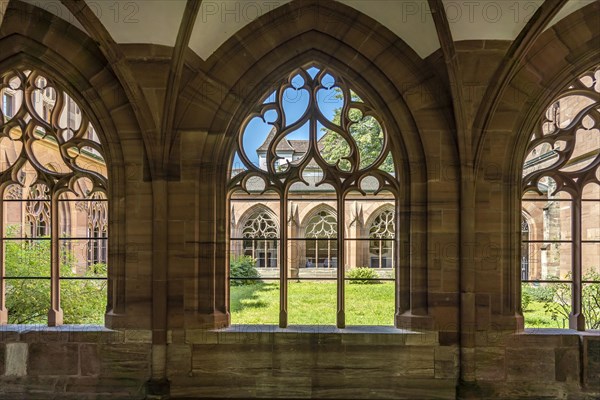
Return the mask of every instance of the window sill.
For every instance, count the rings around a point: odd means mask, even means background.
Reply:
[[[98,325],[86,325],[82,324],[74,325],[64,325],[56,327],[50,327],[46,325],[23,325],[9,324],[7,325],[0,325],[0,343],[25,342],[33,343],[38,342],[90,343],[126,343],[130,342],[145,343],[151,343],[151,331],[139,331],[135,330],[123,331],[117,331]]]
[[[185,330],[185,336],[187,344],[259,344],[268,345],[291,344],[330,345],[366,345],[435,346],[439,345],[438,332],[420,332],[384,326],[350,326],[341,330],[335,326],[319,325],[293,325],[286,328],[281,328],[275,325],[233,325],[226,328],[211,330]]]
[[[342,329],[332,325],[291,325],[286,328],[281,328],[276,325],[268,325],[236,324],[229,327],[213,330],[215,332],[251,332],[274,333],[296,333],[319,334],[327,333],[344,334],[363,334],[367,333],[372,334],[422,334],[424,333],[397,328],[390,326],[372,326],[368,325],[348,326]]]
[[[530,335],[560,336],[566,336],[564,335],[573,336],[600,336],[600,330],[592,330],[580,331],[572,329],[546,328],[525,328],[521,334]]]
[[[67,324],[53,327],[42,324],[7,324],[5,325],[0,325],[0,332],[16,332],[20,333],[33,332],[113,332],[112,330],[100,325],[82,324]]]

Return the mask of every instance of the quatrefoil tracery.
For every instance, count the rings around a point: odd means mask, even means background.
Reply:
[[[367,178],[376,183],[375,194],[384,190],[397,193],[398,185],[393,172],[383,170],[382,165],[392,157],[386,133],[374,109],[354,92],[341,77],[327,69],[311,67],[294,70],[288,77],[274,92],[267,94],[244,121],[238,137],[236,153],[242,164],[242,171],[235,171],[229,185],[230,190],[242,190],[250,193],[250,183],[259,181],[260,192],[273,191],[281,195],[288,191],[292,185],[299,183],[306,185],[329,185],[340,194],[347,193],[353,190],[366,194],[362,184]],[[244,146],[244,136],[254,134],[248,127],[253,120],[258,118],[272,127],[267,139],[266,162],[264,166],[254,164]],[[365,162],[363,151],[353,135],[353,130],[360,124],[369,124],[377,124],[380,129],[380,137],[371,139],[379,145],[378,154],[369,162]],[[288,137],[308,125],[308,138],[305,150],[301,156],[293,160],[286,160],[281,154],[281,148],[288,145]],[[306,107],[298,118],[288,118],[286,99],[290,92],[299,96],[305,95],[309,98]],[[332,141],[342,148],[346,148],[346,153],[339,155],[334,159],[325,155],[322,142],[325,135],[331,135]],[[323,101],[328,101],[324,96],[334,97],[340,105],[336,118],[329,118],[323,110]],[[311,174],[319,177],[310,181],[306,177]],[[327,132],[319,138],[321,131]]]
[[[11,70],[0,77],[0,92],[10,95],[15,103],[13,115],[4,115],[0,109],[0,140],[12,141],[9,145],[2,147],[14,149],[14,160],[7,159],[6,166],[0,174],[0,185],[4,187],[17,185],[24,186],[23,174],[25,170],[35,172],[35,178],[26,182],[30,185],[44,185],[54,197],[68,192],[79,195],[78,190],[82,180],[88,182],[86,195],[97,193],[107,193],[108,184],[105,172],[91,163],[84,161],[83,155],[99,160],[99,164],[104,164],[104,151],[101,144],[96,140],[95,134],[88,118],[68,95],[51,79],[34,70]],[[73,123],[72,112],[78,115],[78,123]],[[51,157],[45,149],[50,149]]]
[[[556,185],[553,195],[559,192],[566,192],[574,198],[581,196],[584,187],[588,184],[593,183],[600,184],[598,173],[600,162],[600,149],[597,145],[590,147],[579,143],[587,137],[593,139],[600,136],[600,65],[588,71],[572,82],[568,88],[555,97],[546,113],[540,117],[527,148],[528,158],[539,157],[547,157],[546,161],[540,161],[537,168],[524,167],[523,186],[523,193],[530,191],[542,194],[540,185],[550,177]],[[561,107],[572,113],[566,121],[561,121],[561,116],[567,112],[561,112]]]

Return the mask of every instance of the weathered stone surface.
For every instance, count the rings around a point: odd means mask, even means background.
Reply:
[[[5,364],[5,374],[8,376],[14,376],[18,377],[27,375],[27,369],[29,353],[29,346],[25,343],[6,343]]]
[[[581,364],[579,346],[568,348],[559,348],[555,349],[555,367],[556,381],[561,382],[577,383],[580,379],[580,366]]]
[[[96,376],[100,374],[101,367],[99,353],[98,344],[81,344],[79,350],[80,375],[85,376]]]
[[[98,353],[100,361],[100,375],[113,378],[129,378],[140,379],[149,378],[150,370],[150,359],[151,355],[150,350],[150,345],[138,344],[102,344],[98,346]]]
[[[4,375],[5,371],[5,362],[6,346],[4,343],[0,343],[0,376]]]
[[[591,336],[587,336],[582,338],[584,343],[583,350],[583,366],[584,370],[583,372],[584,384],[591,389],[600,389],[600,338]]]
[[[506,379],[505,353],[505,349],[501,347],[500,348],[494,347],[483,347],[475,349],[476,369],[475,375],[477,380],[486,381],[503,381]]]
[[[29,344],[29,356],[27,369],[28,375],[55,375],[59,376],[63,375],[77,375],[79,372],[79,347],[77,344],[59,343],[52,343],[33,343]]]
[[[507,380],[512,381],[554,381],[555,377],[555,353],[553,349],[526,348],[510,349],[506,349],[506,368]]]

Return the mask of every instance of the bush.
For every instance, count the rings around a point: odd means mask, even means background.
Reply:
[[[104,324],[104,315],[106,311],[107,299],[107,280],[60,280],[61,302],[65,324]],[[50,279],[11,279],[6,281],[6,302],[9,313],[9,324],[47,324],[47,315],[50,305]],[[15,277],[50,277],[50,240],[44,240],[12,240],[5,243],[5,266],[7,275]],[[79,277],[74,271],[75,257],[72,252],[64,251],[61,255],[60,276],[70,278]],[[106,264],[96,264],[88,269],[84,276],[94,278],[106,278]],[[7,237],[14,237],[14,228],[9,226]]]
[[[547,286],[533,286],[527,283],[522,283],[522,295],[521,299],[522,303],[522,309],[527,310],[529,306],[533,302],[537,302],[542,303],[553,302],[554,297],[555,293],[554,293],[553,289]]]
[[[347,272],[347,277],[353,279],[348,282],[351,284],[376,284],[381,283],[378,278],[379,278],[378,274],[374,269],[367,267],[359,267],[350,269],[348,273]]]
[[[257,278],[260,276],[255,266],[256,260],[249,256],[237,256],[239,257],[232,256],[230,259],[230,278]],[[254,284],[258,281],[250,279],[234,279],[230,281],[231,286],[247,285]]]
[[[546,285],[544,295],[539,301],[543,303],[545,311],[550,314],[552,319],[556,321],[560,319],[568,321],[570,310],[571,312],[571,284],[567,283],[554,283]],[[591,283],[589,284],[583,284],[582,295],[582,310],[585,317],[587,329],[600,329],[600,283]],[[583,281],[600,281],[600,274],[592,271],[585,274],[582,278]],[[570,273],[565,277],[570,280]]]
[[[527,310],[530,304],[533,299],[532,292],[535,289],[531,287],[527,284],[522,284],[521,302],[522,308],[523,311]]]

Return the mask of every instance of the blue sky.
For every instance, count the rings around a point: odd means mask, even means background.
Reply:
[[[247,155],[253,163],[258,164],[258,157],[255,150],[263,143],[272,127],[268,122],[272,122],[277,118],[276,111],[272,110],[265,114],[265,123],[261,118],[255,117],[247,126],[243,133],[243,145]],[[284,92],[283,109],[285,114],[287,125],[295,123],[302,115],[308,107],[309,97],[308,91],[289,88]],[[320,90],[317,95],[317,103],[321,111],[328,119],[332,120],[336,109],[342,106],[342,100],[335,98],[336,92],[332,86],[335,81],[332,75],[327,74],[322,78],[323,85],[331,88],[327,90]],[[307,122],[300,128],[289,134],[286,138],[294,140],[308,140],[309,134],[309,127]],[[296,87],[301,87],[303,83],[303,79],[298,75],[292,79],[292,84]],[[313,79],[319,71],[316,67],[312,67],[306,70]],[[275,101],[275,91],[265,100],[265,104]],[[242,165],[236,155],[234,162],[234,168]],[[322,136],[320,128],[317,135]]]

